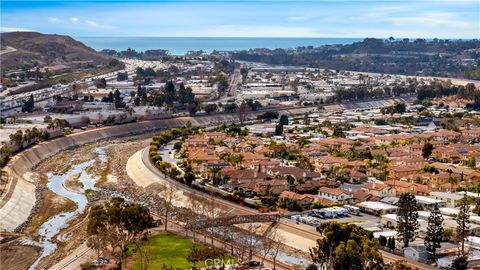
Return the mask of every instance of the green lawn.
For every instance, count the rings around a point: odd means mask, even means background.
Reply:
[[[201,249],[203,246],[199,244],[195,244],[186,238],[169,233],[162,233],[151,237],[150,237],[148,241],[143,244],[146,245],[150,245],[152,257],[149,269],[161,269],[161,266],[165,264],[167,266],[172,267],[175,269],[190,269],[193,265],[186,260],[193,245]],[[133,269],[136,270],[141,270],[138,259],[134,262]],[[135,253],[133,244],[130,248],[129,254]],[[197,262],[196,267],[203,266],[203,262]]]

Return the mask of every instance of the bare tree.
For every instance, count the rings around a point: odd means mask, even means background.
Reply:
[[[204,202],[203,205],[203,212],[205,216],[206,216],[208,220],[212,221],[220,216],[221,216],[222,212],[216,199],[212,196],[208,196]],[[214,239],[213,234],[214,233],[210,232],[211,238],[211,244],[213,248],[214,246]],[[205,230],[208,231],[208,230],[209,229]]]
[[[250,107],[248,105],[245,101],[243,101],[238,108],[237,111],[241,125],[243,125],[245,120],[246,120],[251,111]]]
[[[151,243],[147,241],[147,242],[142,243],[142,239],[137,239],[135,242],[136,248],[138,251],[140,256],[139,260],[140,264],[140,268],[143,270],[147,270],[149,267],[153,253]]]
[[[165,231],[168,231],[168,220],[171,214],[171,211],[174,209],[173,202],[177,200],[178,198],[177,191],[172,185],[168,185],[161,191],[160,196],[165,200],[164,211],[164,217],[165,223],[164,225]]]

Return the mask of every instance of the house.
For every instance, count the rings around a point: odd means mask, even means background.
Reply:
[[[430,256],[430,255],[425,246],[410,246],[403,249],[405,258],[412,261],[421,262],[427,262]]]
[[[370,201],[379,201],[380,199],[380,197],[378,197],[369,193],[369,192],[363,189],[358,189],[352,193],[354,202],[359,203],[357,202]]]
[[[222,179],[228,179],[229,181],[229,185],[234,185],[239,183],[252,182],[257,182],[265,180],[267,176],[266,174],[252,170],[244,169],[229,168],[225,168],[220,171],[220,175]]]
[[[265,172],[272,168],[279,167],[280,165],[280,161],[272,160],[261,160],[263,161],[258,161],[252,162],[249,164],[249,168],[253,170],[256,170],[262,172],[266,173]]]
[[[348,203],[352,200],[353,200],[353,196],[351,192],[341,189],[338,188],[334,189],[326,187],[321,187],[318,194],[319,196],[330,200]]]
[[[275,177],[277,176],[281,176],[285,177],[288,175],[292,176],[296,181],[299,181],[303,179],[308,179],[319,180],[321,179],[321,175],[319,173],[307,171],[307,170],[297,167],[285,167],[280,166],[276,167],[268,168],[266,172],[271,176]]]
[[[315,195],[307,194],[300,194],[290,191],[284,191],[280,194],[279,198],[287,198],[297,200],[303,208],[309,208],[316,199],[316,197]]]
[[[440,192],[432,192],[428,195],[434,199],[443,201],[446,203],[446,207],[453,208],[460,204],[460,200],[464,197],[461,195],[456,193]]]
[[[377,201],[366,201],[356,204],[357,207],[359,207],[360,211],[371,214],[379,216],[389,214],[396,213],[396,212],[398,208],[397,206],[392,205]]]
[[[322,171],[322,169],[327,169],[332,167],[333,166],[339,166],[343,164],[348,163],[348,159],[339,157],[328,156],[324,156],[322,157],[316,158],[314,162],[314,165],[317,170],[318,171]]]
[[[325,181],[312,180],[308,180],[304,182],[296,185],[295,188],[297,191],[302,192],[308,192],[314,190],[318,190],[318,188],[323,184],[321,183]]]
[[[435,205],[436,206],[439,208],[447,207],[446,206],[446,202],[436,199],[429,197],[416,195],[415,198],[417,202],[422,208],[430,210],[434,209]]]
[[[274,180],[269,180],[257,182],[255,185],[254,191],[258,194],[263,196],[268,195],[278,195],[288,189],[288,184],[286,180],[280,179],[272,179]]]
[[[399,178],[406,177],[412,175],[419,173],[418,172],[421,168],[421,166],[394,166],[390,168],[389,173],[389,177],[392,178]]]
[[[368,179],[367,175],[363,173],[353,169],[345,169],[341,171],[343,173],[349,177],[350,182],[357,182],[355,183],[364,182],[368,180]]]
[[[415,183],[398,180],[389,180],[384,183],[396,189],[396,195],[400,195],[404,193],[410,193],[416,195],[428,195],[431,191],[429,187],[428,189],[428,186]]]
[[[383,183],[375,182],[377,183],[366,183],[360,188],[363,190],[375,196],[383,198],[384,197],[395,197],[396,195],[396,191],[394,187],[387,185]]]

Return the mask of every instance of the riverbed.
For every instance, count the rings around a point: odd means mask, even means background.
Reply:
[[[99,177],[99,176],[87,173],[86,169],[94,164],[96,160],[92,158],[92,160],[81,162],[70,167],[69,170],[62,174],[54,174],[52,171],[47,173],[48,182],[47,187],[56,194],[67,198],[73,201],[76,205],[76,209],[72,211],[60,213],[50,218],[39,227],[38,234],[40,239],[37,244],[42,248],[42,252],[33,264],[29,268],[29,270],[35,269],[40,261],[54,252],[57,248],[57,244],[55,241],[55,236],[63,229],[67,227],[69,222],[85,211],[88,201],[85,192],[87,189],[95,190],[95,184]],[[77,191],[70,190],[65,187],[65,182],[69,179],[78,176],[78,181],[82,183],[83,186]],[[93,149],[101,163],[100,166],[106,163],[107,157],[104,148],[97,147]]]

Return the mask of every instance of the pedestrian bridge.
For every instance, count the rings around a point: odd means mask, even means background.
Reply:
[[[238,215],[205,220],[187,224],[185,229],[191,230],[195,230],[209,228],[214,227],[227,226],[236,224],[253,223],[273,222],[277,222],[284,216],[279,214],[255,214],[251,215]]]

